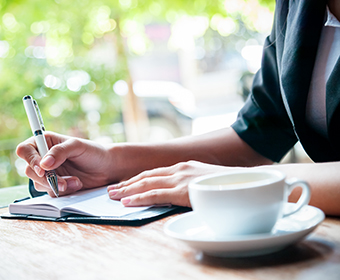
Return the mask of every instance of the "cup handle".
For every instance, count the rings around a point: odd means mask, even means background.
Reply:
[[[302,189],[302,193],[299,199],[295,205],[294,209],[288,209],[283,213],[283,217],[286,217],[295,213],[301,209],[301,208],[309,203],[311,196],[311,190],[309,184],[305,181],[293,178],[293,179],[286,180],[286,183],[288,187],[287,191],[288,195],[292,192],[293,189],[297,187],[301,187]]]

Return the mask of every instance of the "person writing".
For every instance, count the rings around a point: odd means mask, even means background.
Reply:
[[[170,203],[183,206],[190,206],[188,194],[188,183],[197,176],[243,168],[272,168],[284,172],[288,178],[295,177],[305,180],[310,184],[312,191],[310,204],[320,208],[328,215],[340,215],[340,78],[340,0],[277,0],[272,32],[265,41],[261,68],[255,76],[251,92],[235,123],[230,127],[202,135],[184,137],[156,144],[152,143],[123,143],[104,146],[87,140],[47,132],[46,137],[50,150],[43,159],[39,156],[33,137],[18,145],[16,154],[28,162],[26,175],[33,180],[37,190],[46,191],[53,195],[44,176],[45,171],[55,169],[58,175],[60,195],[71,193],[81,189],[108,185],[108,194],[111,199],[121,200],[124,205],[131,206]],[[314,163],[277,164],[298,140]],[[290,197],[290,201],[296,201],[299,196],[299,190],[294,190]]]

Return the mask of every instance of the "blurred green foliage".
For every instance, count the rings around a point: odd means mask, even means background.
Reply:
[[[124,137],[121,132],[113,129],[112,124],[121,122],[121,100],[113,91],[113,84],[118,80],[129,78],[128,56],[143,54],[129,40],[138,34],[143,37],[144,25],[155,22],[166,22],[172,24],[182,15],[203,16],[210,19],[216,15],[233,18],[243,16],[251,29],[252,21],[247,13],[242,11],[243,7],[258,5],[256,0],[230,0],[225,1],[185,0],[71,0],[0,0],[0,7],[0,144],[0,187],[22,184],[28,181],[23,176],[23,165],[15,154],[15,148],[18,143],[31,136],[31,133],[22,103],[22,96],[30,94],[38,101],[47,129],[63,133],[89,138],[108,136],[116,141],[123,141]],[[260,4],[273,10],[275,0],[259,0]],[[234,8],[230,11],[227,4],[233,2]]]

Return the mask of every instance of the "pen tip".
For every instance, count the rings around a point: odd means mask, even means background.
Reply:
[[[54,171],[51,170],[46,173],[47,180],[52,190],[56,197],[59,197],[59,193],[58,184],[57,176]]]

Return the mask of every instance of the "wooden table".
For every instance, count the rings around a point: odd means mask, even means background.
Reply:
[[[285,279],[313,280],[340,279],[340,218],[328,218],[310,235],[303,241],[280,252],[266,256],[237,259],[218,258],[204,255],[192,249],[180,241],[170,238],[163,233],[163,224],[172,217],[168,217],[143,226],[135,227],[50,222],[0,219],[0,280],[21,279],[130,279],[172,279],[176,280],[185,279],[205,280],[214,279],[266,279],[270,280]],[[0,209],[0,213],[8,212],[6,208]]]

